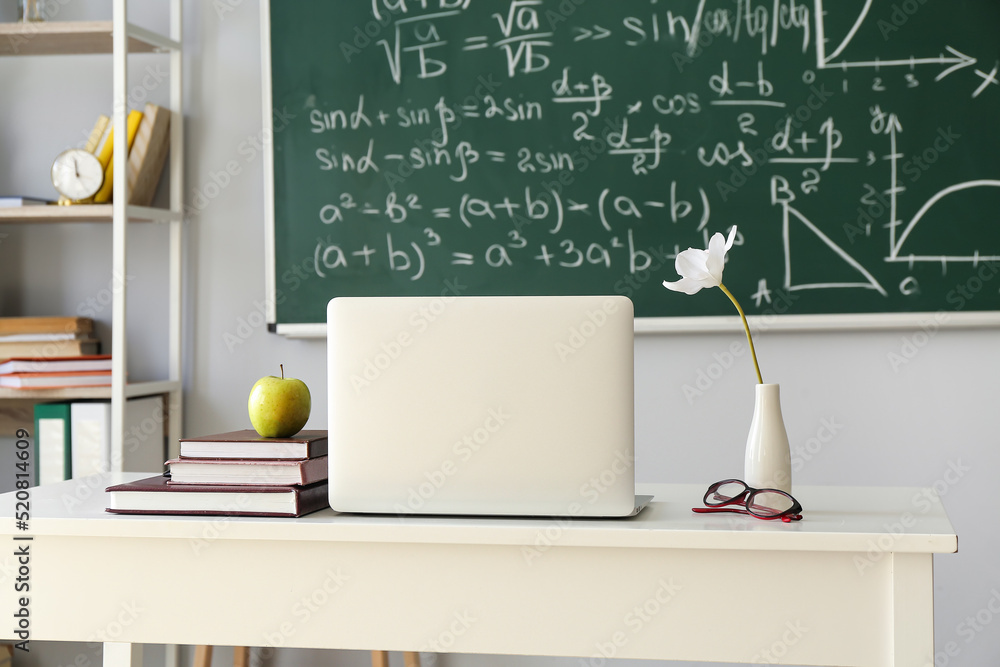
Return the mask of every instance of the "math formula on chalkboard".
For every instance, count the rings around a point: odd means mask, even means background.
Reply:
[[[272,118],[271,300],[277,325],[324,322],[326,301],[337,295],[530,294],[625,294],[633,300],[637,317],[731,315],[731,306],[721,293],[690,298],[663,290],[662,280],[675,280],[674,257],[686,247],[705,247],[710,234],[739,226],[725,281],[752,314],[962,313],[1000,310],[1000,40],[1000,6],[990,0],[950,3],[913,0],[385,0],[324,2],[270,3],[268,105]]]

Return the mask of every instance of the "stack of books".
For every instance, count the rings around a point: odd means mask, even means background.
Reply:
[[[166,461],[167,472],[163,475],[109,487],[109,512],[128,514],[153,514],[296,517],[328,507],[328,485],[327,430],[304,430],[289,438],[262,438],[250,429],[180,440],[180,457]]]
[[[99,341],[93,336],[94,324],[92,318],[80,317],[0,317],[0,361],[15,358],[39,358],[48,359],[62,357],[73,357],[99,354]]]
[[[111,382],[112,365],[110,355],[82,355],[74,357],[14,357],[0,363],[0,387],[16,389],[51,389],[56,388],[109,386]]]

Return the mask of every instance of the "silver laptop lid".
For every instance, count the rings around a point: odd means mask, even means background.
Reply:
[[[633,452],[633,313],[631,301],[619,296],[548,296],[544,297],[339,297],[328,305],[328,337],[330,502],[334,510],[350,512],[515,515],[626,516],[635,509]]]

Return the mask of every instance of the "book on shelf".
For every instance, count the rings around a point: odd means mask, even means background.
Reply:
[[[156,514],[297,517],[328,507],[328,488],[326,480],[302,486],[170,484],[168,477],[162,475],[108,487],[108,512],[124,514]]]
[[[93,319],[85,317],[61,316],[21,317],[0,317],[0,335],[13,334],[56,333],[84,333],[89,334],[93,332]]]
[[[109,132],[108,138],[98,157],[105,167],[104,180],[101,187],[94,196],[93,201],[98,204],[110,202],[113,196],[114,168],[114,162],[111,155],[114,143],[113,133]],[[126,120],[126,154],[131,149],[143,116],[142,112],[135,110],[130,110]],[[108,155],[106,164],[104,161],[106,152]]]
[[[294,460],[313,458],[326,455],[328,443],[326,430],[304,430],[288,438],[261,438],[252,428],[224,433],[192,438],[183,438],[179,440],[180,457],[202,459],[218,458],[223,459],[271,459]]]
[[[97,150],[101,143],[101,140],[109,133],[109,129],[111,125],[111,119],[106,115],[100,114],[88,137],[88,141],[84,146],[84,150],[90,153],[97,155]]]
[[[19,373],[65,373],[91,371],[110,371],[112,368],[111,355],[88,355],[86,356],[54,357],[41,356],[35,357],[16,357],[0,363],[0,375]]]
[[[34,405],[35,442],[35,466],[38,473],[37,484],[48,484],[70,479],[72,475],[71,436],[71,404],[67,402],[39,403]]]
[[[25,343],[52,342],[78,340],[86,339],[90,337],[90,333],[78,332],[58,333],[31,333],[9,334],[0,334],[0,343]]]
[[[111,447],[111,400],[74,401],[71,406],[71,427],[72,474],[75,479],[108,471],[112,468]],[[164,422],[166,417],[161,396],[127,399],[125,410],[122,469],[129,471],[151,471],[163,469],[165,445]]]
[[[40,341],[25,341],[21,342],[0,340],[0,361],[19,357],[65,357],[94,355],[99,352],[100,344],[97,339],[83,338],[84,339]]]
[[[0,208],[16,208],[28,206],[32,206],[47,205],[53,203],[49,200],[39,199],[29,197],[13,196],[0,196]]]
[[[172,459],[166,462],[171,484],[225,484],[304,485],[326,480],[328,476],[328,456],[320,456],[310,459],[295,460],[243,459]]]
[[[141,206],[148,206],[152,203],[168,153],[170,136],[169,131],[171,113],[169,109],[147,103],[128,157],[128,167],[127,178],[130,204]]]
[[[26,372],[0,375],[0,387],[15,389],[52,389],[78,387],[98,387],[111,385],[111,370],[106,371],[50,372],[40,372],[36,373]]]

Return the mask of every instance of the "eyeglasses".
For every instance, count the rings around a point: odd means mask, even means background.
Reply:
[[[779,519],[785,523],[802,519],[802,505],[786,492],[775,489],[756,489],[737,479],[728,479],[711,484],[704,496],[703,502],[707,507],[691,508],[697,513],[733,512],[751,515],[757,518],[768,520]],[[733,505],[739,505],[746,509],[734,508]]]

